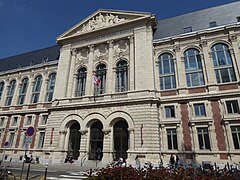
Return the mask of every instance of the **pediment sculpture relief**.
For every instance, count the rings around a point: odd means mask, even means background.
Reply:
[[[128,49],[128,41],[126,40],[121,40],[119,41],[115,44],[114,49],[115,55],[120,56],[121,56],[127,53]]]
[[[87,32],[90,31],[104,27],[106,27],[112,25],[117,24],[121,22],[126,21],[126,19],[125,18],[121,18],[117,15],[114,15],[110,13],[109,14],[105,14],[99,13],[100,14],[96,16],[91,19],[87,22],[82,25],[82,27],[77,33]]]
[[[102,44],[100,45],[96,48],[94,54],[95,52],[95,56],[96,60],[100,60],[105,59],[103,58],[107,56],[108,48],[108,46],[104,44]]]

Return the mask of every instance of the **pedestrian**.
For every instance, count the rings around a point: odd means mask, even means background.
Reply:
[[[102,152],[100,148],[98,148],[96,152],[96,158],[97,160],[101,160],[102,158]]]
[[[174,167],[175,159],[174,161],[174,157],[171,153],[170,160],[170,168],[173,169]]]
[[[175,168],[178,168],[179,161],[179,157],[176,153],[175,158],[176,156]]]

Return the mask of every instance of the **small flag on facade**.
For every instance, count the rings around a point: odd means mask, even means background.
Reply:
[[[95,72],[94,71],[93,76],[94,85],[98,87],[99,86],[101,82],[99,78],[97,76]]]

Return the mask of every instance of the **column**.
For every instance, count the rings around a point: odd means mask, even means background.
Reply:
[[[112,93],[115,92],[115,84],[114,82],[115,78],[115,74],[113,74],[113,54],[114,56],[113,47],[113,40],[111,40],[107,42],[109,47],[108,64],[107,78],[106,80],[107,84],[107,88],[106,92],[108,93]]]
[[[235,149],[232,138],[231,128],[228,121],[224,121],[225,125],[225,129],[226,133],[225,131],[227,137],[226,138],[228,142],[227,142],[229,147],[228,147],[230,151],[235,150]]]
[[[205,75],[205,82],[207,86],[208,84],[208,89],[211,93],[211,91],[216,91],[217,85],[216,87],[217,81],[216,83],[216,78],[214,70],[214,66],[212,56],[212,52],[209,52],[208,49],[209,49],[207,41],[203,36],[201,39],[200,45],[202,48],[203,55],[202,53],[201,58],[203,65],[205,71],[206,71],[204,75]]]
[[[165,139],[167,139],[166,131],[165,124],[164,126],[162,123],[160,132],[161,134],[161,151],[167,151],[168,148],[166,147],[168,147],[166,141],[162,141]]]
[[[129,66],[129,90],[135,90],[135,60],[134,56],[135,58],[134,53],[134,37],[132,36],[127,37],[129,38],[129,51],[130,55],[129,58],[130,56],[129,63],[130,61]]]
[[[209,135],[210,143],[212,151],[217,151],[217,145],[216,147],[217,143],[216,140],[216,136],[214,128],[212,122],[209,122]]]
[[[63,130],[65,131],[59,131],[60,136],[59,141],[59,149],[63,151],[64,151],[65,137],[65,136],[67,132],[68,131]]]
[[[128,128],[129,135],[130,141],[130,145],[129,150],[133,151],[135,149],[135,145],[134,132],[134,128]]]
[[[46,90],[47,85],[48,81],[48,76],[47,78],[48,73],[46,72],[44,72],[43,75],[43,79],[42,83],[41,88],[39,99],[38,103],[39,102],[45,102]]]
[[[76,90],[77,86],[76,88],[77,84],[77,82],[78,74],[74,74],[73,81],[73,87],[71,97],[75,97],[76,95],[75,94]]]
[[[64,151],[68,151],[69,138],[70,134],[70,129],[68,128],[66,132],[66,135],[64,145]]]
[[[9,85],[9,81],[5,81],[4,83],[4,87],[0,102],[0,106],[5,106],[6,96]]]
[[[16,86],[15,91],[13,95],[12,105],[14,106],[17,105],[18,95],[19,97],[19,91],[21,87],[20,81],[20,77],[18,77],[16,81]]]
[[[185,94],[186,94],[186,87],[187,87],[185,71],[184,61],[184,57],[181,56],[181,51],[180,53],[181,49],[180,44],[176,44],[174,47],[174,49],[176,56],[176,61],[177,67],[176,72],[178,75],[178,80],[177,89],[180,91],[178,92],[180,95]]]
[[[31,95],[33,87],[35,83],[35,82],[32,75],[30,75],[29,82],[27,90],[24,104],[27,104],[31,103],[31,99],[32,93]]]
[[[191,123],[192,138],[192,142],[193,146],[192,147],[192,151],[195,152],[195,151],[200,149],[198,143],[197,144],[198,140],[198,137],[195,125],[195,123]]]
[[[92,74],[93,68],[94,50],[94,46],[92,45],[90,46],[89,47],[89,51],[90,49],[89,56],[88,68],[87,72],[86,85],[86,95],[93,95],[92,90]]]
[[[87,159],[87,151],[88,153],[87,144],[87,140],[88,130],[80,130],[81,137],[80,150],[80,157],[82,158],[86,156]]]
[[[238,63],[238,59],[237,61],[236,57],[234,53],[234,51],[231,47],[229,50],[229,51],[232,58],[233,65],[234,69],[234,71],[236,75],[237,82],[239,82],[239,78],[240,72],[239,74],[239,69],[238,65],[240,65],[240,63]]]
[[[75,49],[74,48],[71,52],[71,56],[72,56],[70,64],[69,76],[67,90],[67,97],[71,97],[74,92],[73,86],[74,80],[75,62],[76,63],[77,50]]]
[[[103,160],[107,160],[111,161],[109,160],[113,158],[111,156],[110,141],[111,141],[110,138],[111,138],[110,134],[111,130],[109,129],[104,129],[102,130],[104,134],[103,145],[103,151],[102,149],[103,155]]]

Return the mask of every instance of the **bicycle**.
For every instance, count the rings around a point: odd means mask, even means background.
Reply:
[[[16,180],[16,176],[10,171],[9,166],[2,166],[0,170],[0,179],[6,180],[5,179],[7,180],[11,178],[12,179]]]

